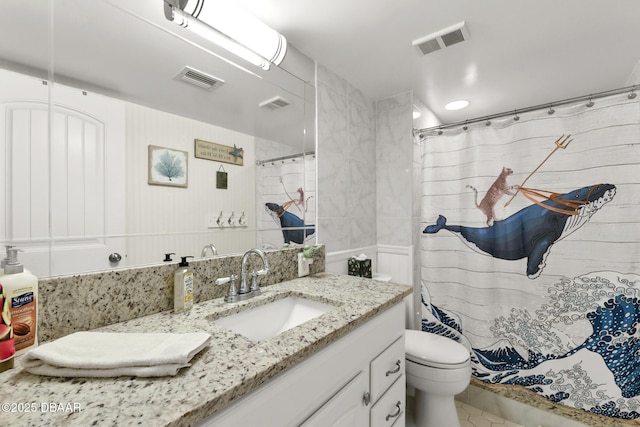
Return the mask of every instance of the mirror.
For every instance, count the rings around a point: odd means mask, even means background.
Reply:
[[[315,95],[313,62],[290,45],[284,63],[265,72],[164,18],[163,0],[54,0],[6,0],[0,22],[3,39],[14,41],[0,45],[1,158],[0,197],[6,202],[1,214],[0,245],[12,244],[23,250],[19,259],[39,277],[43,277],[160,263],[170,252],[172,261],[188,255],[200,258],[202,249],[211,243],[219,254],[240,253],[252,247],[278,248],[287,243],[315,244]]]

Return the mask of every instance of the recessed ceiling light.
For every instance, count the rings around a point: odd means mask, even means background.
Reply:
[[[457,100],[449,103],[445,105],[445,109],[450,110],[457,110],[462,109],[468,106],[469,102],[465,100]]]
[[[413,105],[413,118],[414,120],[420,117],[421,115],[421,110],[415,105]]]

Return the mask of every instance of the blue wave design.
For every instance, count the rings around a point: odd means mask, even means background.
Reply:
[[[614,376],[616,384],[620,387],[623,397],[629,398],[640,395],[640,342],[639,337],[635,336],[640,318],[640,310],[637,298],[630,298],[623,295],[618,295],[613,299],[608,300],[604,305],[597,308],[595,312],[588,313],[586,317],[590,321],[594,332],[582,345],[567,353],[567,357],[583,348],[597,353],[603,358],[608,368]]]
[[[640,419],[640,414],[634,406],[640,401],[636,397],[640,396],[640,298],[619,294],[611,298],[599,301],[597,306],[591,305],[591,310],[583,313],[593,328],[591,335],[585,339],[583,343],[569,350],[555,354],[544,354],[528,349],[526,358],[506,341],[486,349],[473,348],[473,375],[482,381],[490,383],[522,386],[545,397],[550,401],[574,406],[580,398],[572,395],[581,391],[579,385],[581,380],[591,381],[588,373],[578,365],[565,369],[566,362],[561,365],[557,364],[581,350],[587,350],[599,355],[611,373],[624,398],[632,399],[633,403],[628,405],[607,395],[606,391],[599,391],[597,398],[592,399],[591,405],[575,405],[592,413],[618,419]],[[463,334],[463,328],[444,310],[423,301],[437,320],[422,320],[422,330],[442,335],[459,341],[456,331]],[[556,380],[553,374],[562,371],[565,378],[575,379],[576,383],[567,389],[561,389],[554,392],[551,386]],[[529,375],[524,372],[540,366],[546,374]]]

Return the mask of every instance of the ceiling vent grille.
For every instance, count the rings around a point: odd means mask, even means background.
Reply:
[[[259,106],[274,110],[288,106],[290,103],[289,101],[280,96],[275,97],[267,100],[260,103]]]
[[[185,65],[185,68],[179,72],[175,79],[183,81],[205,89],[213,89],[218,87],[222,85],[224,81],[213,76],[200,71]]]
[[[412,45],[416,47],[424,55],[464,41],[469,38],[469,32],[464,21],[413,41]]]

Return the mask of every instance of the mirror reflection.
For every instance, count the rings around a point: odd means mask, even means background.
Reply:
[[[313,85],[314,63],[290,45],[282,65],[264,71],[165,19],[162,0],[110,0],[88,2],[80,0],[10,0],[2,4],[9,9],[0,18],[3,39],[16,41],[0,45],[0,163],[4,165],[0,193],[5,207],[0,214],[0,244],[20,247],[20,260],[39,277],[44,277],[157,263],[187,255],[202,257],[242,252],[253,247],[278,248],[286,244],[315,244],[315,89]]]

